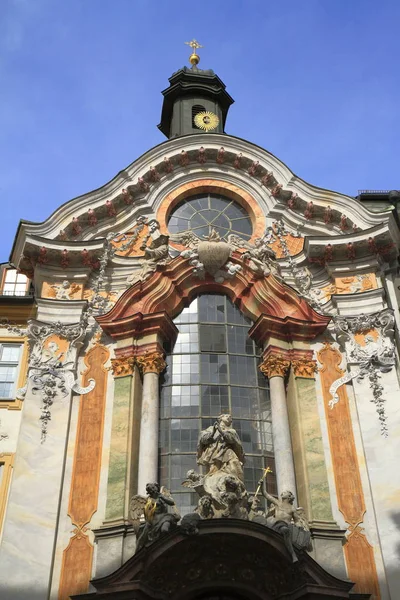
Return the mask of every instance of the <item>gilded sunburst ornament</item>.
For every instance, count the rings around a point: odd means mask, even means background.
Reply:
[[[218,116],[210,111],[202,111],[197,114],[194,118],[195,125],[199,128],[206,131],[210,131],[216,129],[219,123],[219,119]]]

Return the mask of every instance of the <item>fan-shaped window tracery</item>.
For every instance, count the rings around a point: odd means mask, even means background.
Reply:
[[[189,230],[193,231],[199,238],[210,235],[214,228],[222,238],[226,238],[230,233],[235,234],[247,240],[250,239],[253,230],[251,220],[247,212],[236,202],[228,198],[211,194],[205,194],[194,196],[180,203],[173,211],[168,222],[168,226],[170,233],[178,233]]]

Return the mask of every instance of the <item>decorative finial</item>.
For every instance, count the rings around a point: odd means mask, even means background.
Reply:
[[[189,58],[189,62],[193,65],[191,66],[195,66],[200,62],[200,58],[199,56],[196,52],[196,50],[203,47],[203,46],[198,43],[195,39],[194,39],[189,42],[185,42],[185,44],[189,45],[193,50],[193,51]]]

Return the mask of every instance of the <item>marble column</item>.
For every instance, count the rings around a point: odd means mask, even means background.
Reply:
[[[140,427],[139,459],[138,464],[138,493],[144,495],[147,482],[158,482],[158,459],[159,415],[159,374],[165,369],[166,364],[160,351],[151,353],[137,356],[136,361],[143,374],[142,405]]]
[[[296,496],[296,483],[294,466],[289,422],[284,378],[290,366],[290,361],[286,360],[283,356],[274,355],[270,355],[265,358],[260,366],[260,370],[268,377],[270,388],[271,410],[272,428],[274,451],[276,475],[278,494],[280,494],[284,491],[289,490]]]

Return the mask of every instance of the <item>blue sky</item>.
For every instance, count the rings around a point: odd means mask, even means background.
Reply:
[[[62,203],[102,185],[141,154],[164,139],[158,128],[162,101],[161,90],[168,86],[168,76],[187,63],[188,47],[183,44],[194,37],[203,44],[200,67],[215,69],[235,101],[228,116],[226,131],[263,146],[286,163],[296,174],[313,184],[356,196],[358,189],[400,189],[399,160],[400,119],[399,42],[400,2],[393,0],[217,0],[197,2],[169,0],[0,0],[0,190],[1,214],[0,261],[7,261],[19,219],[42,221]]]

